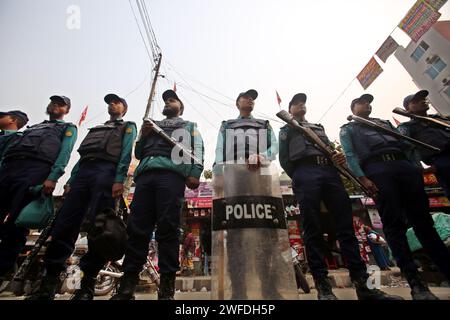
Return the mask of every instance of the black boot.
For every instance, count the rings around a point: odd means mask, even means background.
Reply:
[[[408,282],[411,289],[411,295],[414,301],[415,300],[439,300],[439,298],[434,295],[429,289],[427,285],[418,272],[414,273],[410,273],[406,274],[406,278]]]
[[[394,295],[390,295],[378,289],[374,288],[372,289],[368,288],[367,284],[366,283],[366,279],[358,279],[353,281],[353,283],[356,289],[356,293],[358,298],[358,300],[404,300],[402,297]]]
[[[93,300],[94,298],[96,279],[95,277],[91,277],[84,275],[81,281],[80,289],[77,289],[74,294],[71,298],[71,300]]]
[[[125,273],[120,280],[119,287],[117,293],[113,296],[112,296],[110,300],[134,300],[135,298],[134,294],[136,289],[136,287],[139,282],[139,275],[134,273]]]
[[[172,272],[173,273],[165,273],[161,274],[160,280],[160,284],[158,290],[158,300],[174,300],[175,289],[175,285],[176,273]]]
[[[327,277],[322,277],[320,278],[314,279],[315,286],[317,291],[318,291],[318,300],[338,300],[338,299],[334,294],[332,291],[332,287],[330,279]]]
[[[37,292],[27,297],[25,300],[54,300],[56,294],[59,287],[61,281],[59,276],[50,276],[46,275],[48,276],[43,277],[39,288]]]

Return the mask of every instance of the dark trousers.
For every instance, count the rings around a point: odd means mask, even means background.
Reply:
[[[419,170],[406,160],[383,162],[368,164],[364,169],[366,176],[375,183],[379,190],[379,195],[376,200],[376,205],[381,218],[386,239],[402,272],[409,273],[417,272],[417,267],[413,260],[406,236],[407,222],[411,225],[417,237],[427,253],[445,275],[450,279],[450,253],[440,238],[434,226],[433,220],[429,212],[429,203],[424,188],[423,178]]]
[[[296,198],[299,203],[303,218],[304,234],[308,264],[315,279],[327,276],[328,272],[323,250],[323,233],[321,229],[320,212],[320,203],[323,201],[331,216],[334,223],[337,238],[340,244],[342,254],[348,264],[350,275],[353,280],[367,278],[367,272],[366,267],[360,255],[358,243],[353,226],[351,202],[336,169],[332,166],[312,165],[306,165],[297,167],[293,175],[293,188]]]
[[[82,222],[88,211],[93,217],[107,207],[114,207],[114,201],[112,197],[112,187],[116,172],[116,166],[114,163],[98,160],[93,161],[81,161],[79,170],[74,180],[71,185],[71,189],[66,198],[57,216],[54,227],[51,234],[52,239],[47,249],[44,259],[48,275],[55,276],[65,269],[65,261],[73,252],[80,230]],[[92,254],[89,252],[81,258],[80,267],[84,274],[90,277],[95,277],[107,261],[105,261],[99,257]]]
[[[435,165],[436,169],[436,176],[439,183],[443,189],[445,193],[446,197],[450,199],[450,152],[449,150],[446,154],[440,155],[436,157],[433,164]]]
[[[28,159],[15,159],[3,163],[0,169],[0,276],[9,271],[13,267],[17,257],[24,247],[28,230],[22,227],[16,227],[15,221],[23,208],[33,200],[33,196],[29,192],[29,188],[33,186],[42,184],[49,175],[51,168],[51,164],[45,162]],[[4,220],[8,216],[7,222]]]
[[[127,230],[129,237],[128,244],[123,267],[124,273],[129,273],[138,274],[142,269],[147,257],[149,249],[149,243],[156,224],[156,240],[158,243],[158,265],[161,273],[171,273],[179,271],[179,235],[180,215],[184,199],[185,183],[185,179],[180,175],[172,171],[164,170],[153,170],[140,175],[136,180],[136,187],[132,204],[130,216],[128,220]]]

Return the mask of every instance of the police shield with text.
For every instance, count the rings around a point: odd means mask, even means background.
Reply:
[[[214,177],[213,181],[214,191],[212,225],[212,299],[297,299],[297,292],[290,254],[290,249],[281,194],[279,186],[278,173],[274,165],[269,162],[275,158],[277,151],[277,142],[268,121],[253,118],[251,114],[258,94],[252,89],[240,94],[235,102],[241,115],[236,119],[223,122],[218,136],[215,165],[213,169]]]

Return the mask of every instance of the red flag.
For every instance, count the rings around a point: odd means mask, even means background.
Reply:
[[[396,124],[396,126],[399,126],[401,123],[402,122],[398,121],[394,116],[393,119]]]
[[[177,91],[176,85],[176,82],[174,82],[173,91],[177,92],[175,91]]]
[[[88,110],[88,106],[87,104],[83,111],[79,120],[78,125],[79,126],[81,126],[82,122],[86,119],[87,112]]]
[[[276,90],[277,101],[280,107],[281,107],[281,102],[282,102],[281,98]]]

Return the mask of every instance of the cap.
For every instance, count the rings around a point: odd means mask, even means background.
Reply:
[[[71,102],[69,98],[65,96],[61,95],[54,95],[50,97],[50,99],[53,103],[53,101],[65,104],[66,105],[70,108],[71,106]]]
[[[128,108],[128,107],[127,103],[125,99],[118,96],[118,95],[111,93],[109,94],[108,94],[104,97],[104,101],[108,104],[113,101],[118,101],[122,102],[122,104],[126,107],[124,108]]]
[[[22,119],[25,125],[29,120],[27,114],[19,110],[11,110],[13,111],[1,112],[0,113],[0,117],[7,116],[14,116],[18,117]]]
[[[426,90],[421,90],[417,92],[417,93],[409,95],[408,96],[404,98],[403,103],[404,108],[407,109],[408,109],[409,104],[411,101],[420,100],[426,98],[429,94],[430,93]]]
[[[292,105],[293,104],[298,101],[305,102],[306,102],[307,98],[306,94],[304,93],[298,93],[294,95],[289,103],[289,110]]]
[[[167,90],[162,94],[162,98],[164,102],[165,101],[169,99],[169,98],[173,98],[181,102],[180,98],[178,96],[174,90]]]
[[[368,94],[363,94],[358,98],[354,99],[351,103],[351,109],[353,110],[355,104],[359,102],[367,102],[371,103],[374,99],[374,97],[372,95]]]
[[[250,96],[254,100],[258,97],[258,93],[257,91],[253,89],[250,89],[245,92],[241,92],[238,96],[236,100],[236,104],[240,98],[244,96]]]

